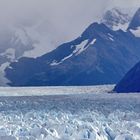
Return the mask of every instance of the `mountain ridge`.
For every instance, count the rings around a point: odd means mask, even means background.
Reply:
[[[75,85],[110,84],[114,84],[116,81],[117,83],[132,65],[137,62],[137,58],[140,58],[139,55],[140,48],[138,46],[140,39],[135,38],[135,36],[130,32],[125,32],[121,30],[116,31],[110,30],[107,26],[103,24],[93,23],[83,32],[81,36],[74,40],[70,42],[62,44],[58,48],[53,51],[35,59],[22,58],[18,63],[14,63],[10,65],[11,68],[6,69],[7,77],[14,82],[9,85],[16,86],[35,86],[54,85],[58,86],[59,85]],[[88,40],[83,48],[87,48],[85,49],[77,55],[72,52],[76,52],[77,45],[81,45],[84,40]],[[129,61],[124,59],[126,51],[128,54]],[[136,53],[135,57],[132,60],[133,53]],[[95,44],[90,44],[93,40]],[[119,64],[122,60],[123,64]],[[133,44],[135,43],[135,50]],[[22,79],[26,79],[23,82]],[[130,40],[128,43],[128,39]],[[28,66],[28,70],[26,69]]]
[[[135,63],[137,63],[140,58],[139,54],[140,50],[139,45],[140,39],[135,33],[129,26],[133,21],[134,17],[137,17],[136,14],[132,17],[124,13],[120,10],[114,9],[108,12],[110,13],[106,15],[105,20],[110,22],[102,23],[95,22],[91,24],[82,32],[80,36],[73,40],[63,44],[58,47],[52,51],[41,56],[34,58],[23,57],[19,59],[15,62],[12,62],[5,70],[6,77],[9,81],[9,85],[13,86],[17,86],[52,85],[81,85],[112,84],[117,83]],[[117,31],[107,25],[111,22],[112,26],[117,26]],[[126,22],[128,27],[125,29],[119,24],[126,24]],[[110,15],[113,19],[113,21],[110,20]],[[116,19],[120,18],[120,20]]]

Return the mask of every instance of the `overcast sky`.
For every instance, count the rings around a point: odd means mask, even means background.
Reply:
[[[102,15],[105,10],[114,7],[136,7],[140,6],[140,0],[0,0],[0,28],[6,25],[21,24],[21,23],[27,26],[31,26],[39,21],[43,19],[47,20],[49,23],[54,25],[56,29],[67,35],[67,39],[70,39],[78,35],[91,23],[97,20]]]

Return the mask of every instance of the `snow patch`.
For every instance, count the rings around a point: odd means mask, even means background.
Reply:
[[[114,41],[113,36],[114,35],[112,35],[109,33],[108,32],[109,38],[111,41]]]
[[[96,39],[94,39],[89,43],[92,45],[94,45],[96,41]]]
[[[7,83],[11,82],[5,77],[5,69],[11,64],[8,62],[5,63],[3,63],[0,67],[0,82],[1,86],[7,86]]]
[[[86,46],[88,42],[88,40],[86,40],[81,43],[82,44],[76,45],[74,52],[73,50],[73,54],[78,55],[80,54],[87,49],[88,46]]]
[[[140,37],[140,27],[139,27],[135,30],[130,29],[130,30],[135,36],[136,37]]]
[[[56,61],[56,60],[52,60],[54,61],[49,65],[52,66],[56,66],[60,64],[61,63]]]
[[[68,59],[74,55],[72,54],[70,54],[70,55],[62,59],[61,62],[62,62]]]
[[[56,60],[52,60],[54,61],[49,65],[54,66],[58,65],[62,63],[73,56],[74,54],[76,56],[80,54],[84,51],[86,50],[89,45],[87,45],[88,41],[89,40],[87,40],[83,41],[81,44],[74,46],[72,44],[71,48],[75,47],[75,50],[69,55],[65,57],[60,61],[58,63]],[[93,43],[95,43],[96,39],[95,40],[94,38]]]
[[[55,60],[49,65],[54,66],[55,66],[60,64],[64,62],[66,60],[73,56],[73,54],[70,54],[70,55],[64,58],[59,62],[58,62]]]
[[[108,32],[109,37],[112,37],[113,39],[113,35],[109,33]]]
[[[115,40],[111,37],[108,38],[112,41],[113,41]]]
[[[2,56],[6,56],[8,59],[13,60],[15,59],[15,49],[13,48],[8,48],[5,52],[0,54]]]
[[[129,23],[122,24],[120,23],[116,26],[117,25],[113,25],[113,27],[112,27],[114,31],[116,31],[120,29],[124,31],[125,32],[127,32],[127,29],[129,25]]]

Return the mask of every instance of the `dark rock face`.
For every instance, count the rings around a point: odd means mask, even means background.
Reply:
[[[136,92],[140,92],[140,63],[139,63],[135,65],[125,76],[117,85],[114,90],[115,91],[121,93],[121,92],[124,93]]]
[[[132,29],[136,30],[138,26],[139,28],[140,24],[140,7],[135,14],[130,24],[128,29]]]
[[[81,36],[74,40],[70,42],[63,44],[53,51],[47,54],[42,56],[35,59],[26,58],[22,58],[17,62],[12,63],[9,68],[6,69],[6,77],[11,81],[8,85],[15,86],[52,86],[75,85],[86,85],[109,84],[113,84],[118,82],[126,73],[140,58],[139,51],[140,53],[140,38],[136,38],[130,31],[124,32],[121,30],[113,31],[103,24],[93,23],[83,32]]]

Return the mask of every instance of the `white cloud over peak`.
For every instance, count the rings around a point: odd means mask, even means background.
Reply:
[[[0,30],[4,28],[5,27],[10,26],[9,28],[14,25],[18,25],[16,26],[23,25],[29,27],[41,23],[42,27],[37,28],[38,34],[42,34],[47,37],[47,29],[49,29],[48,33],[52,35],[48,37],[55,36],[55,39],[59,42],[56,44],[58,44],[64,41],[70,40],[81,34],[82,31],[91,23],[98,20],[101,16],[108,8],[117,7],[122,7],[126,8],[131,7],[136,7],[140,6],[140,0],[0,0]],[[40,22],[44,21],[44,23]],[[59,33],[55,33],[55,31],[57,32]],[[53,28],[52,30],[50,29]]]

